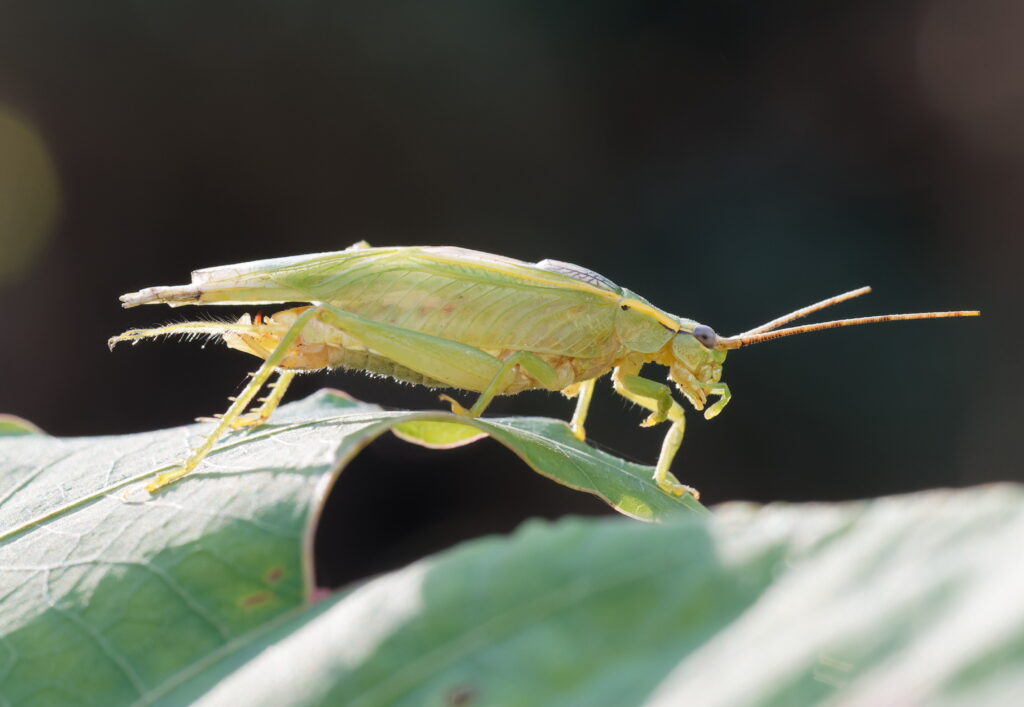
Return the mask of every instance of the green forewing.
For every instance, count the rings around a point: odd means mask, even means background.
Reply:
[[[246,287],[252,288],[252,299],[269,290],[286,294],[282,299],[293,301],[325,301],[364,318],[492,350],[506,349],[587,358],[609,355],[621,347],[613,335],[621,290],[598,286],[563,272],[547,270],[520,261],[456,248],[375,248],[257,262],[196,272],[196,277],[208,282],[219,282],[224,277],[238,281],[230,285],[233,302],[247,299]]]

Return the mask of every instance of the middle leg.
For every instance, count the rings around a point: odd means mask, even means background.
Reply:
[[[516,367],[520,367],[543,387],[549,389],[558,387],[558,376],[556,371],[546,362],[534,354],[528,352],[520,351],[513,354],[504,360],[486,387],[481,391],[477,400],[471,408],[466,409],[451,397],[443,394],[438,397],[451,404],[453,413],[469,417],[477,417],[482,414],[495,395],[500,394],[507,385],[506,381]]]
[[[563,396],[577,398],[577,404],[570,425],[571,430],[576,438],[582,441],[586,439],[586,435],[584,426],[597,379],[591,379],[576,383],[562,390]]]
[[[466,409],[446,395],[441,397],[452,404],[452,410],[457,414],[473,417],[481,415],[494,397],[507,389],[511,375],[518,366],[541,386],[554,391],[560,389],[558,373],[545,361],[533,353],[518,351],[503,360],[469,344],[365,319],[326,303],[320,303],[324,309],[323,320],[354,337],[379,355],[435,381],[457,388],[481,393],[471,408]]]

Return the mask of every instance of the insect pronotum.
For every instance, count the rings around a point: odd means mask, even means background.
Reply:
[[[669,422],[653,479],[668,494],[698,493],[673,477],[669,468],[684,436],[684,411],[667,386],[638,375],[647,362],[668,366],[670,381],[707,420],[719,414],[732,397],[728,386],[721,381],[722,365],[729,350],[786,336],[838,327],[901,320],[978,316],[977,310],[872,316],[781,328],[792,321],[870,291],[867,286],[815,303],[735,336],[718,336],[709,326],[665,312],[638,295],[581,266],[553,260],[531,263],[456,247],[407,247],[373,248],[359,242],[343,251],[264,260],[194,271],[190,285],[148,288],[120,297],[124,307],[162,303],[170,305],[306,303],[268,316],[244,316],[234,322],[189,322],[127,331],[109,340],[109,344],[177,334],[221,336],[228,346],[260,357],[264,361],[209,434],[180,467],[157,475],[147,488],[151,493],[193,471],[227,430],[262,424],[278,405],[296,372],[330,368],[357,369],[431,387],[462,389],[480,394],[468,410],[447,395],[441,396],[459,416],[480,416],[494,397],[538,388],[578,398],[570,426],[577,438],[585,439],[584,423],[596,379],[610,372],[616,392],[651,412],[641,426]],[[249,411],[250,404],[276,371],[277,375],[261,405]]]

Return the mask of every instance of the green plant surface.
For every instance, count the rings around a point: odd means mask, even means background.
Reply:
[[[1017,705],[1024,690],[1024,568],[1015,560],[1024,530],[1024,491],[1005,485],[959,492],[944,491],[840,505],[724,506],[712,516],[694,514],[653,526],[620,519],[529,523],[510,537],[480,539],[381,577],[267,629],[263,635],[158,701],[162,704],[235,705],[577,705],[590,707],[632,705]]]
[[[306,399],[278,410],[270,425],[226,437],[200,470],[151,497],[142,488],[153,472],[172,467],[209,426],[197,425],[129,436],[62,439],[40,434],[16,434],[0,438],[0,700],[6,704],[123,704],[145,701],[187,678],[221,653],[252,644],[255,630],[283,617],[305,615],[312,590],[310,544],[317,511],[337,471],[373,439],[397,425],[405,425],[401,436],[437,447],[472,441],[481,430],[506,445],[537,471],[571,487],[593,492],[624,513],[653,521],[704,508],[691,499],[671,498],[651,481],[652,469],[619,460],[576,440],[562,421],[534,418],[467,420],[444,413],[393,412],[357,402],[327,390]],[[13,432],[32,432],[26,425],[11,425]]]
[[[694,501],[669,498],[650,481],[651,468],[625,463],[577,442],[562,422],[531,417],[467,421],[444,413],[389,412],[324,391],[278,411],[271,425],[227,437],[199,471],[151,497],[141,489],[152,472],[170,465],[207,427],[199,425],[123,437],[60,439],[36,433],[0,438],[0,703],[14,705],[581,705],[740,705],[1015,704],[1024,690],[1024,568],[1016,560],[1024,530],[1024,489],[1006,485],[834,505],[725,505],[708,514]],[[602,496],[631,515],[662,521],[652,525],[626,518],[529,523],[510,536],[481,538],[313,603],[310,542],[320,503],[337,471],[373,438],[401,424],[403,437],[441,448],[467,442],[485,430],[545,475]]]

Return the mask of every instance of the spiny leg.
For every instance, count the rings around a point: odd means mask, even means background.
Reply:
[[[502,365],[502,361],[496,357],[468,344],[396,326],[365,319],[327,303],[319,302],[324,311],[321,319],[356,339],[378,356],[414,371],[429,379],[454,388],[476,391],[484,390]]]
[[[451,404],[453,413],[469,417],[480,417],[495,395],[500,394],[506,385],[505,380],[515,367],[519,366],[545,388],[558,388],[558,374],[550,365],[534,354],[521,351],[513,354],[503,361],[491,380],[481,392],[476,402],[468,410],[448,395],[438,396],[443,400]]]
[[[643,422],[641,426],[650,426],[669,419],[672,424],[663,442],[653,479],[660,488],[671,495],[679,496],[685,493],[691,494],[695,499],[699,499],[699,493],[696,489],[680,483],[670,472],[671,463],[683,439],[685,428],[684,410],[672,396],[669,388],[663,384],[643,378],[620,367],[615,369],[612,377],[614,389],[625,398],[651,411],[651,415]]]
[[[562,391],[564,396],[577,398],[577,404],[570,425],[571,430],[576,438],[582,441],[586,439],[585,429],[584,425],[594,390],[596,379],[592,379],[573,384]]]
[[[262,326],[237,322],[185,322],[153,328],[129,330],[108,340],[108,344],[112,349],[117,343],[124,342],[136,343],[144,339],[174,335],[197,336],[201,335],[220,336],[230,333],[259,333]],[[259,425],[266,421],[279,404],[297,371],[289,370],[281,370],[276,381],[269,386],[270,392],[267,397],[256,399],[262,404],[260,408],[240,415],[232,425],[233,429]],[[198,417],[197,422],[216,422],[224,415],[218,414],[211,417]],[[269,355],[271,350],[266,350],[262,355]],[[234,396],[228,400],[235,401]]]
[[[502,360],[478,348],[465,343],[365,319],[328,303],[318,304],[325,312],[323,319],[358,340],[381,356],[434,380],[462,390],[480,391],[480,395],[472,407],[467,409],[445,394],[440,397],[451,404],[453,413],[473,417],[482,414],[494,396],[502,393],[507,389],[509,376],[517,365],[541,386],[550,390],[560,390],[563,386],[556,370],[541,358],[529,352],[519,351]]]
[[[277,408],[284,396],[291,382],[299,372],[295,370],[280,370],[278,377],[270,386],[270,391],[266,397],[256,399],[262,404],[258,410],[247,413],[239,418],[236,422],[235,427],[263,424]]]
[[[482,392],[475,404],[468,410],[447,396],[440,397],[452,404],[453,413],[469,416],[479,416],[494,396],[503,392],[507,387],[506,380],[517,364],[544,387],[555,389],[560,388],[557,372],[539,357],[526,352],[516,352],[504,361],[476,347],[457,341],[366,319],[327,303],[317,303],[325,312],[323,319],[356,339],[379,355],[435,381],[460,389]]]
[[[219,438],[232,427],[236,419],[246,410],[253,399],[287,355],[306,322],[321,310],[315,306],[302,313],[289,329],[280,339],[274,350],[252,376],[251,380],[220,419],[213,431],[209,433],[202,443],[180,467],[157,475],[145,488],[152,493],[193,471],[211,450]]]
[[[480,391],[480,395],[472,407],[467,409],[447,395],[439,396],[451,404],[453,413],[474,418],[482,414],[494,396],[502,393],[507,389],[509,376],[517,365],[545,389],[558,390],[563,387],[556,370],[541,358],[529,352],[519,351],[502,360],[478,348],[465,343],[365,319],[328,303],[317,303],[326,311],[323,319],[360,341],[379,355],[432,379],[463,390]]]
[[[266,422],[279,404],[292,380],[299,372],[295,370],[279,370],[277,379],[268,386],[269,392],[266,397],[256,399],[256,401],[263,404],[255,410],[251,410],[240,415],[232,422],[231,429],[238,429],[259,426]],[[211,421],[215,422],[224,416],[218,413],[211,418],[203,417],[196,420],[203,422]],[[232,402],[236,398],[229,398]]]

